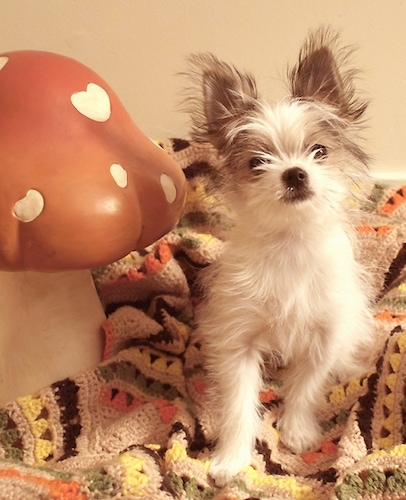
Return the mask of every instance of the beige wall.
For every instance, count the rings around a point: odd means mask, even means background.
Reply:
[[[187,117],[178,111],[179,97],[183,82],[176,74],[185,68],[185,59],[190,52],[207,50],[256,74],[264,94],[272,99],[284,95],[285,90],[280,80],[288,62],[293,63],[300,45],[308,30],[324,23],[342,31],[344,42],[360,46],[355,61],[363,70],[363,88],[372,100],[368,136],[370,151],[375,157],[374,170],[406,178],[406,2],[402,0],[2,0],[0,6],[0,52],[19,49],[38,49],[58,52],[75,58],[90,66],[109,82],[119,95],[138,125],[153,138],[187,135]]]

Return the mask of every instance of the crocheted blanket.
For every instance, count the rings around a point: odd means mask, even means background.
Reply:
[[[206,383],[199,344],[193,338],[193,309],[199,298],[198,271],[221,256],[224,235],[232,224],[226,209],[205,187],[215,178],[215,158],[210,150],[181,139],[171,139],[161,144],[183,167],[190,186],[184,216],[176,229],[144,252],[135,252],[118,262],[94,271],[95,283],[107,315],[103,328],[106,339],[104,361],[94,369],[57,382],[38,393],[20,398],[0,410],[0,499],[67,499],[71,500],[128,498],[165,499],[351,499],[406,498],[406,333],[406,275],[404,269],[406,257],[406,188],[392,189],[375,186],[370,190],[369,202],[362,207],[364,216],[358,232],[361,241],[359,258],[370,264],[377,291],[376,316],[377,352],[375,369],[362,378],[332,388],[326,396],[327,406],[320,414],[324,436],[320,449],[301,455],[292,454],[281,444],[275,425],[276,410],[283,398],[279,380],[269,380],[260,396],[264,408],[262,432],[258,439],[252,465],[246,468],[224,489],[217,488],[208,475],[213,423],[204,398]]]

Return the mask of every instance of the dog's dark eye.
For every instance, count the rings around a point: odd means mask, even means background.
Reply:
[[[252,157],[249,161],[249,168],[252,170],[260,166],[265,163],[265,162],[264,158],[257,156],[259,157]]]
[[[316,144],[311,147],[311,152],[315,153],[314,154],[314,159],[319,160],[326,158],[328,155],[327,149],[325,146],[318,144]]]

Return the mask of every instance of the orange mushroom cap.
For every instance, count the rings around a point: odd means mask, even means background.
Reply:
[[[0,270],[67,270],[91,268],[115,261],[131,251],[144,248],[169,231],[178,221],[185,200],[186,184],[184,174],[174,160],[139,130],[110,86],[89,68],[72,59],[52,53],[36,51],[16,51],[0,55]]]

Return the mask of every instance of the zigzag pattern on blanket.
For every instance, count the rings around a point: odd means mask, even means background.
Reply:
[[[0,498],[65,499],[149,498],[227,499],[272,498],[309,499],[404,498],[406,494],[406,333],[406,277],[404,268],[406,241],[406,189],[392,190],[376,187],[371,192],[358,233],[361,240],[360,258],[370,263],[379,297],[376,308],[377,368],[363,378],[335,386],[326,397],[327,404],[320,414],[325,440],[319,450],[299,456],[294,455],[281,444],[275,427],[276,411],[282,400],[283,389],[277,380],[269,380],[260,398],[263,404],[263,424],[252,465],[241,472],[233,482],[221,490],[215,488],[207,472],[211,446],[212,421],[204,399],[205,383],[201,347],[193,338],[193,311],[199,300],[198,271],[221,256],[223,235],[232,226],[229,215],[218,199],[206,189],[216,182],[215,158],[211,150],[182,139],[173,139],[160,144],[183,166],[190,185],[184,216],[178,227],[146,252],[132,254],[118,262],[94,271],[94,279],[108,318],[103,326],[106,340],[103,362],[95,369],[56,383],[37,394],[20,398],[0,411]]]

